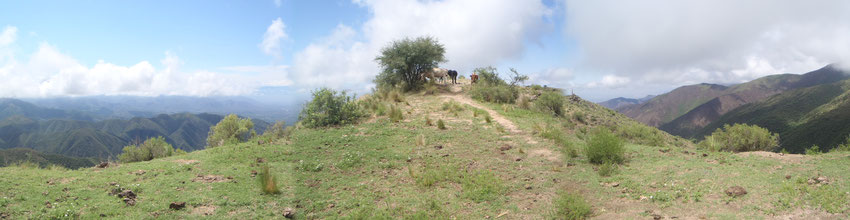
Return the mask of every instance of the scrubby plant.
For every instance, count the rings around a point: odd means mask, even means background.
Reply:
[[[574,120],[579,123],[586,124],[586,114],[582,111],[577,111],[572,114]]]
[[[514,103],[518,96],[518,92],[516,88],[505,85],[488,85],[481,84],[473,86],[468,93],[474,99],[481,101],[496,103]]]
[[[541,111],[553,114],[555,116],[564,116],[564,97],[560,94],[556,92],[544,92],[536,101],[535,99],[534,105]]]
[[[346,92],[339,92],[326,88],[321,88],[312,93],[312,100],[305,105],[299,116],[299,120],[307,127],[313,128],[347,124],[354,123],[364,116],[359,106],[354,101],[354,96],[346,96]]]
[[[455,113],[460,112],[464,110],[464,108],[461,104],[457,102],[452,100],[453,101],[444,102],[442,105],[442,110],[447,111],[448,111],[451,113]]]
[[[416,90],[420,88],[424,81],[421,76],[423,72],[428,71],[442,62],[446,62],[445,55],[445,47],[438,42],[436,38],[428,37],[420,37],[415,39],[411,39],[407,38],[391,42],[389,45],[381,49],[381,55],[376,58],[382,70],[376,77],[374,81],[378,86],[386,86],[391,87],[400,86],[406,91]]]
[[[262,191],[267,194],[277,194],[281,193],[277,185],[277,181],[275,177],[271,172],[269,166],[265,165],[261,167],[261,171],[258,179]]]
[[[610,132],[609,129],[601,128],[596,130],[587,142],[587,145],[585,149],[585,154],[590,162],[594,164],[614,163],[621,164],[625,161],[625,150],[623,141],[617,136]]]
[[[770,151],[776,148],[779,144],[779,135],[771,132],[764,128],[759,127],[755,125],[739,124],[729,125],[727,124],[716,130],[704,140],[698,144],[701,148],[716,151],[730,151],[735,152],[758,151]]]
[[[118,156],[120,162],[125,163],[145,161],[185,153],[183,150],[176,150],[169,144],[165,140],[162,136],[147,139],[143,143],[134,145],[125,146],[122,151],[124,152]]]
[[[393,104],[390,108],[390,110],[389,117],[392,122],[400,122],[402,119],[403,121],[403,114],[400,108],[399,108],[394,105]]]
[[[486,117],[484,118],[486,123],[491,123],[492,121],[492,119],[490,115],[489,114],[484,116]]]
[[[617,165],[613,163],[607,162],[600,165],[599,166],[597,171],[600,176],[604,177],[608,177],[615,173],[617,168]]]
[[[387,96],[388,101],[397,102],[405,102],[405,98],[403,92],[398,89],[392,89],[388,94],[388,98]]]
[[[591,207],[586,200],[579,195],[563,191],[563,192],[558,193],[558,195],[554,202],[554,212],[552,218],[555,219],[574,220],[578,220],[585,219],[589,217],[591,213]]]
[[[625,138],[631,141],[632,143],[645,145],[662,147],[665,143],[665,139],[663,135],[663,132],[652,127],[637,123],[628,123],[623,125],[618,126],[616,133],[620,136]]]
[[[831,149],[830,152],[845,152],[850,151],[850,135],[848,135],[845,140],[845,142]]]
[[[445,122],[441,119],[440,118],[437,122],[437,127],[442,130],[445,130],[446,128]]]
[[[519,108],[526,109],[530,109],[531,107],[531,102],[529,97],[524,95],[520,95],[518,99],[517,98],[516,103]]]
[[[287,127],[285,121],[279,121],[264,131],[263,136],[265,136],[275,138],[287,138],[291,135],[292,131],[292,127]]]
[[[420,147],[426,146],[425,145],[425,138],[424,134],[419,134],[416,139],[416,145]]]
[[[211,127],[207,138],[208,147],[211,148],[229,144],[233,144],[243,142],[257,135],[253,128],[254,125],[251,119],[245,118],[240,119],[237,115],[231,114],[226,116],[218,123],[215,126]]]
[[[433,123],[429,116],[426,116],[425,121],[425,125],[428,126],[433,126]]]

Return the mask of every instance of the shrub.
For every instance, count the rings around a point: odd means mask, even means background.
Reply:
[[[485,122],[487,123],[491,123],[492,121],[492,119],[490,115],[488,114],[489,115],[485,115]]]
[[[304,107],[299,116],[299,120],[307,127],[313,128],[347,124],[354,123],[359,119],[364,116],[358,105],[355,104],[353,96],[347,96],[345,92],[339,92],[326,88],[322,88],[313,92],[313,99]]]
[[[830,150],[830,152],[840,152],[845,151],[843,152],[850,151],[850,136],[849,134],[846,138],[844,143],[837,146]]]
[[[623,137],[632,141],[632,143],[646,145],[663,147],[665,140],[662,132],[656,129],[642,124],[636,123],[631,123],[617,127],[617,134],[622,137]]]
[[[490,171],[480,171],[464,177],[462,182],[463,196],[476,202],[490,201],[495,199],[502,194],[503,190],[500,179]]]
[[[585,118],[585,113],[581,111],[577,111],[573,113],[573,119],[577,122],[584,124],[586,123]]]
[[[286,127],[286,125],[285,121],[278,121],[273,125],[266,130],[263,134],[263,136],[268,136],[274,138],[288,138],[292,132],[292,128],[290,127]]]
[[[542,111],[546,112],[551,113],[555,116],[564,116],[564,111],[563,107],[564,103],[564,97],[560,94],[556,92],[544,92],[535,102],[535,106],[539,108]]]
[[[608,162],[605,163],[599,166],[597,171],[599,175],[603,177],[607,177],[610,176],[616,172],[617,166],[616,164]]]
[[[253,122],[247,118],[240,119],[236,114],[230,114],[223,118],[221,121],[211,128],[207,138],[207,143],[210,148],[216,147],[229,144],[234,144],[246,141],[256,135],[256,133],[253,129]]]
[[[585,200],[585,199],[578,195],[566,192],[561,192],[558,196],[554,202],[554,208],[555,212],[553,218],[556,219],[562,219],[571,220],[586,219],[591,213],[591,208],[589,204]]]
[[[397,102],[405,102],[405,99],[403,93],[398,89],[392,89],[388,94],[388,98],[387,96],[388,101]]]
[[[473,86],[469,91],[469,95],[474,99],[481,101],[496,103],[514,103],[518,96],[518,92],[516,88],[505,85],[494,85],[478,84]]]
[[[585,149],[586,155],[591,163],[597,164],[612,163],[622,164],[625,159],[625,150],[623,141],[618,137],[606,129],[598,129],[590,138]]]
[[[520,95],[516,102],[518,107],[524,109],[530,109],[531,105],[531,102],[527,96],[521,95]]]
[[[125,163],[145,161],[148,161],[153,159],[171,156],[177,154],[186,153],[181,150],[175,151],[172,145],[168,144],[162,136],[150,138],[139,145],[131,145],[123,148],[123,153],[118,156],[120,162]]]
[[[440,118],[437,122],[437,127],[442,130],[445,130],[446,128],[444,121],[441,119]]]
[[[489,67],[481,67],[474,69],[474,72],[478,74],[480,83],[485,85],[488,86],[496,86],[507,85],[507,84],[504,80],[500,78],[496,68],[491,66],[487,66]]]
[[[805,149],[805,154],[808,155],[818,155],[823,153],[820,149],[818,145],[813,145],[809,148]]]
[[[425,123],[426,126],[433,126],[432,119],[431,121],[430,117],[426,116]]]
[[[403,120],[403,114],[400,108],[399,108],[394,105],[393,104],[390,108],[390,111],[389,116],[391,121],[395,123],[400,121]]]
[[[727,124],[722,127],[714,131],[711,135],[706,137],[699,145],[702,148],[714,151],[730,151],[734,152],[757,151],[770,151],[776,148],[779,142],[779,135],[771,132],[764,128],[759,127],[755,125],[739,124],[729,125]]]
[[[277,186],[277,181],[273,174],[270,171],[270,167],[266,165],[261,168],[261,172],[259,174],[259,181],[262,191],[267,194],[277,194],[281,192]]]
[[[420,147],[426,146],[425,145],[425,139],[424,134],[421,134],[417,136],[416,141],[416,145]]]
[[[453,101],[444,102],[442,105],[442,110],[452,112],[450,113],[455,113],[460,112],[464,110],[464,108],[461,104],[457,102],[452,100]]]

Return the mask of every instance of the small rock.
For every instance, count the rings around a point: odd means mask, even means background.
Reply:
[[[115,182],[109,182],[108,185],[113,186],[117,185],[119,183]]]
[[[449,154],[446,154],[442,155],[442,157],[446,157],[451,156]]]
[[[747,194],[747,192],[743,187],[737,186],[733,186],[724,191],[728,196],[737,197],[742,196]]]
[[[639,199],[639,201],[642,201],[649,200],[649,198],[645,196],[640,196]]]
[[[109,163],[107,162],[102,162],[98,164],[94,167],[99,168],[104,168],[108,167]]]
[[[118,197],[123,198],[135,199],[136,198],[136,194],[130,190],[123,190],[122,192],[118,193]]]
[[[702,155],[703,157],[707,157],[709,155],[707,153],[703,153]]]
[[[650,216],[652,216],[654,220],[659,220],[663,218],[664,217],[658,214],[653,214]]]
[[[779,156],[784,156],[784,153],[779,153]]]
[[[659,152],[664,153],[666,153],[670,151],[670,149],[659,149]]]
[[[525,188],[527,190],[531,190],[533,187],[530,185],[526,185]]]
[[[8,219],[10,218],[9,214],[5,213],[0,213],[0,219]]]
[[[54,185],[55,183],[56,182],[52,180],[48,180],[46,183],[49,185]]]
[[[258,140],[258,145],[260,145],[265,144],[265,141],[263,140]]]
[[[253,177],[257,176],[258,172],[256,170],[252,170],[250,176]]]
[[[130,206],[134,206],[136,202],[135,199],[125,198],[123,200],[125,203],[126,204]]]
[[[817,177],[816,180],[817,181],[820,183],[827,182],[828,182],[828,179],[826,177],[820,176],[821,177]]]
[[[267,161],[263,158],[257,158],[256,161],[258,163],[263,163]]]
[[[512,149],[512,146],[506,144],[498,149],[501,151],[506,151]]]
[[[438,150],[443,149],[443,146],[441,145],[437,145],[433,147]]]
[[[47,209],[48,208],[53,208],[52,203],[50,201],[46,201],[45,205]]]
[[[289,219],[293,218],[295,214],[295,210],[291,208],[288,207],[284,209],[284,211],[283,215],[285,218],[289,218]]]
[[[818,182],[814,179],[810,179],[806,181],[808,182],[807,183],[810,185],[816,184]]]
[[[617,187],[621,184],[617,182],[613,182],[613,183],[608,184],[608,186],[613,187]]]
[[[99,214],[100,217],[105,217],[108,215],[104,214]]]
[[[335,204],[333,203],[329,204],[328,204],[327,208],[330,209],[330,208],[334,208],[335,206]]]
[[[170,209],[176,210],[180,210],[184,208],[185,208],[185,202],[172,202],[169,206]]]
[[[792,176],[789,174],[785,176],[785,179],[791,179]]]
[[[517,162],[522,160],[522,158],[516,158],[515,161],[517,161]]]
[[[147,172],[143,170],[136,170],[138,171],[130,172],[130,174],[141,175],[145,174]]]

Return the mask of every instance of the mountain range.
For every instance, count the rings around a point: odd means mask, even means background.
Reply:
[[[700,139],[726,123],[748,123],[766,127],[771,131],[780,133],[783,138],[782,147],[796,152],[812,144],[820,144],[833,146],[849,132],[835,131],[831,138],[816,140],[804,137],[793,138],[801,134],[808,134],[818,129],[811,124],[800,127],[801,124],[823,120],[830,120],[825,118],[828,111],[822,110],[817,114],[804,111],[808,109],[822,109],[820,106],[830,102],[830,106],[843,106],[845,100],[836,98],[848,90],[840,85],[850,78],[850,74],[832,65],[828,65],[820,69],[803,74],[781,74],[766,76],[744,83],[728,86],[705,83],[680,87],[670,92],[658,96],[642,104],[631,105],[615,109],[628,116],[677,136]],[[832,112],[833,116],[841,115],[841,112]],[[788,112],[803,112],[795,115]],[[798,132],[785,133],[793,130]]]
[[[196,114],[190,113],[160,114],[150,117],[135,117],[128,119],[115,118],[103,120],[94,120],[100,115],[82,111],[72,110],[64,110],[41,107],[24,101],[12,99],[1,99],[0,104],[0,149],[21,148],[29,148],[42,152],[76,157],[113,158],[120,154],[123,147],[135,142],[143,141],[151,137],[162,136],[176,148],[191,151],[204,148],[210,127],[219,122],[223,117],[222,115],[203,113]],[[261,133],[270,123],[258,119],[254,119],[255,130]]]
[[[654,95],[648,95],[645,97],[637,99],[621,97],[616,98],[601,102],[597,103],[605,107],[612,109],[617,109],[622,108],[633,105],[645,103],[647,101],[655,97]]]

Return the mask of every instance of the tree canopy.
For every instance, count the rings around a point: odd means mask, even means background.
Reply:
[[[392,42],[389,46],[385,47],[381,50],[381,55],[375,59],[382,66],[382,72],[378,75],[374,81],[378,87],[390,87],[401,86],[405,91],[414,90],[420,88],[424,82],[421,77],[422,73],[432,68],[437,67],[439,63],[446,62],[444,46],[438,42],[435,38],[429,37],[421,37],[414,39],[407,38]]]

